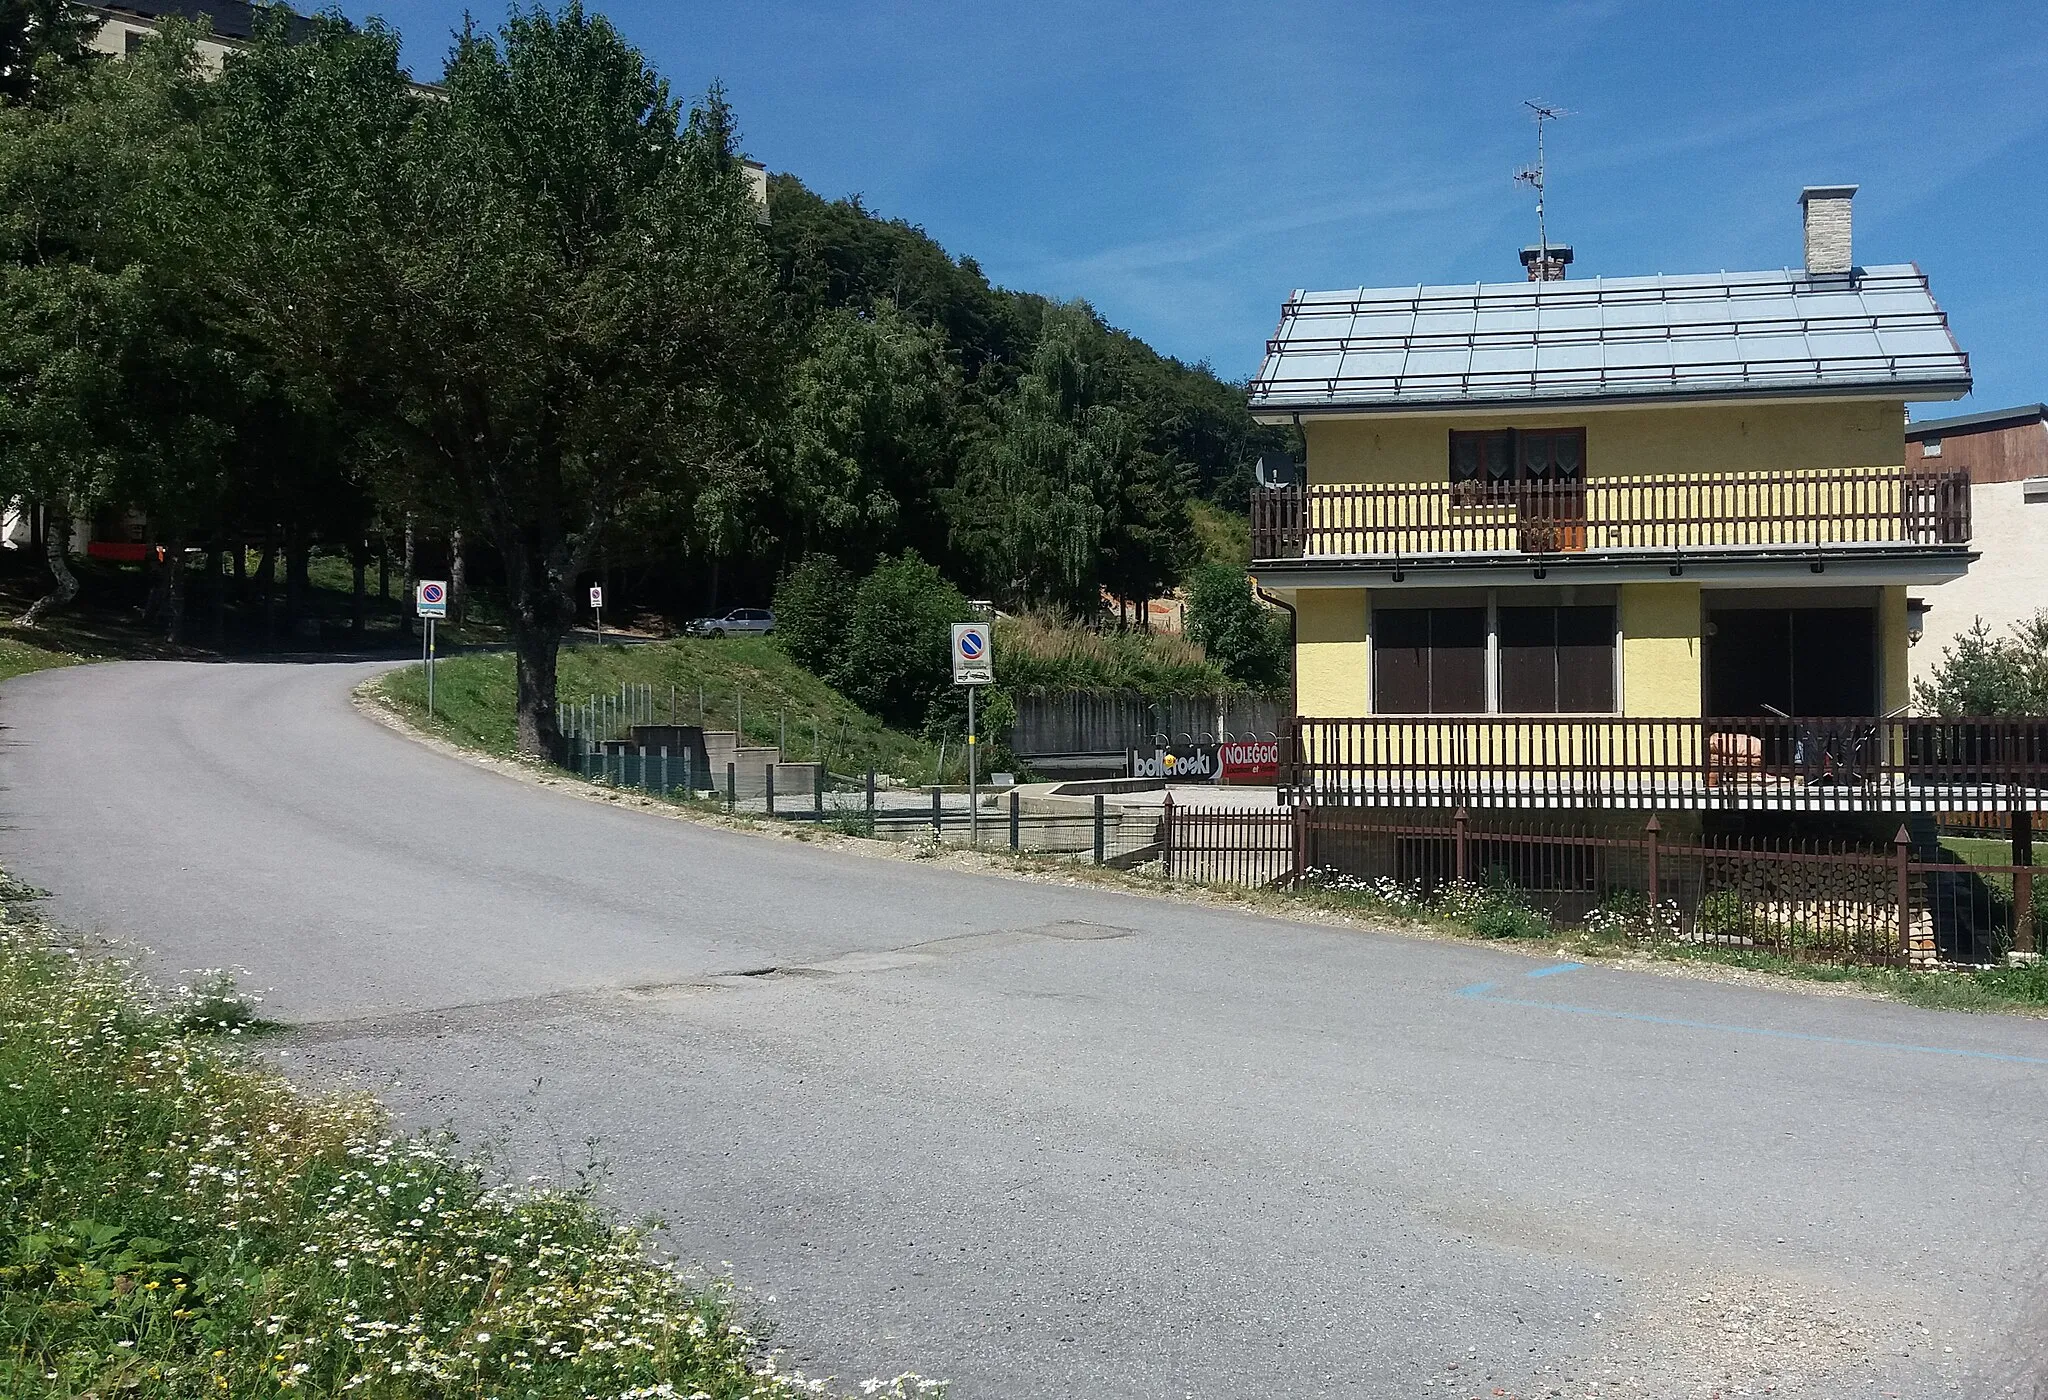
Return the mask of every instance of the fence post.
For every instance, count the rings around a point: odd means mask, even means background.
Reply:
[[[1298,795],[1291,809],[1291,822],[1293,842],[1292,869],[1290,873],[1290,883],[1298,883],[1305,879],[1309,866],[1308,806],[1300,801]]]
[[[764,764],[764,782],[765,814],[770,817],[775,816],[775,772],[778,765],[774,763]]]
[[[2013,879],[2013,951],[2030,954],[2035,952],[2038,934],[2033,917],[2033,853],[2032,808],[2016,802],[2011,810],[2011,861],[2015,868]]]
[[[1910,887],[1910,837],[1905,825],[1901,823],[1894,838],[1894,858],[1899,952],[1905,965],[1911,965],[1911,931],[1912,917]]]
[[[942,792],[940,787],[935,784],[932,789],[931,798],[931,816],[933,831],[936,838],[942,838],[943,833],[942,818]]]
[[[1646,861],[1646,879],[1649,908],[1653,921],[1659,904],[1660,882],[1660,843],[1661,823],[1653,812],[1645,827]]]
[[[814,768],[814,815],[821,823],[824,816],[824,799],[826,788],[826,772],[822,760],[816,760]]]
[[[726,790],[727,812],[733,812],[736,808],[736,764],[730,761],[726,767]]]
[[[1162,804],[1161,841],[1162,868],[1167,879],[1172,880],[1174,873],[1173,857],[1174,853],[1174,802],[1169,789],[1164,796]]]
[[[660,769],[660,789],[663,796],[667,797],[672,789],[670,781],[669,753],[667,744],[659,747]]]
[[[638,779],[637,785],[643,792],[649,788],[649,775],[647,746],[643,744],[638,746],[639,750]]]
[[[1453,819],[1454,833],[1454,879],[1460,882],[1468,881],[1469,875],[1469,812],[1461,805],[1454,813]]]
[[[876,771],[872,763],[866,772],[865,795],[865,815],[872,835],[872,826],[875,815],[876,787]]]
[[[1009,811],[1009,841],[1010,849],[1015,852],[1020,850],[1020,795],[1014,787],[1010,792]]]
[[[1104,796],[1099,793],[1094,796],[1093,811],[1093,852],[1095,864],[1103,863],[1105,855],[1105,828],[1104,824],[1105,804]]]

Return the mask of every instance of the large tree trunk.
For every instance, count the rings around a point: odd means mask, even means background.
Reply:
[[[366,540],[357,543],[352,550],[353,578],[350,632],[353,637],[360,638],[366,634],[368,606],[367,589],[367,570],[369,559],[369,546]]]
[[[465,624],[469,594],[466,555],[465,533],[457,527],[451,534],[449,540],[449,605],[450,621],[459,626]]]
[[[211,644],[217,652],[225,648],[227,586],[222,549],[217,545],[208,551],[206,567],[208,584],[207,597],[210,613]]]
[[[261,595],[262,615],[262,644],[266,650],[274,645],[276,629],[276,558],[277,548],[274,535],[267,535],[260,557],[255,577],[255,584]]]
[[[164,609],[166,640],[174,644],[178,641],[183,624],[185,596],[185,576],[182,539],[168,544],[164,566],[166,571]]]
[[[557,664],[562,633],[559,628],[529,623],[523,609],[516,613],[512,629],[516,662],[516,696],[517,742],[521,754],[559,762],[561,755],[561,740],[557,707]]]
[[[310,599],[310,573],[309,569],[311,546],[301,529],[295,527],[288,533],[286,548],[285,612],[288,626],[295,639],[300,635],[301,623],[306,613]]]
[[[78,595],[79,583],[67,564],[72,526],[72,516],[67,502],[57,501],[49,504],[45,512],[44,548],[53,583],[51,591],[40,598],[16,622],[22,627],[37,627],[50,610],[68,605]]]
[[[403,583],[401,595],[401,634],[409,638],[415,635],[414,597],[417,581],[417,541],[413,519],[408,515],[405,525],[403,551]]]
[[[513,525],[503,528],[494,520],[491,535],[504,569],[516,672],[516,724],[518,749],[523,755],[559,762],[563,753],[559,722],[557,668],[560,645],[576,617],[570,594],[580,563],[562,541],[536,540]]]

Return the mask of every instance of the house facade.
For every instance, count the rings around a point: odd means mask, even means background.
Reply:
[[[1980,618],[1996,635],[2048,608],[2048,405],[2038,404],[1919,421],[1906,426],[1905,462],[1923,469],[1947,468],[1967,475],[1974,526],[1972,545],[1980,557],[1966,574],[1911,599],[1921,632],[1910,655],[1915,680],[1925,677],[1939,664],[1944,649],[1970,630]]]
[[[1569,280],[1555,250],[1537,250],[1527,282],[1294,293],[1249,392],[1256,417],[1299,427],[1306,446],[1303,479],[1253,494],[1253,572],[1262,591],[1296,617],[1296,711],[1283,794],[1314,805],[1710,811],[1734,807],[1869,814],[2008,802],[2012,775],[1904,713],[1910,700],[1909,599],[1966,576],[1976,558],[1968,475],[1905,451],[1906,405],[1953,400],[1970,389],[1969,365],[1918,267],[1854,263],[1848,186],[1804,190],[1806,266],[1785,271]]]

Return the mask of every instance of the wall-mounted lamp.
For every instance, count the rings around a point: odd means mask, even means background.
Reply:
[[[1925,615],[1932,607],[1922,598],[1907,598],[1907,638],[1909,646],[1917,644],[1923,637]]]

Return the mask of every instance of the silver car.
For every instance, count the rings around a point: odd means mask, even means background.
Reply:
[[[741,608],[733,610],[723,617],[697,619],[688,624],[686,630],[690,635],[718,638],[734,635],[770,635],[774,630],[774,615],[770,610]]]

